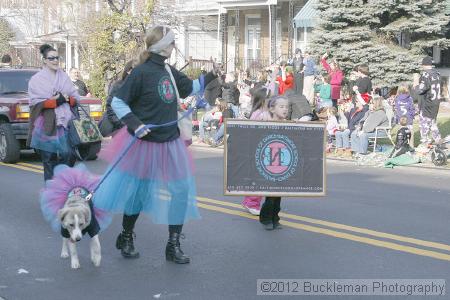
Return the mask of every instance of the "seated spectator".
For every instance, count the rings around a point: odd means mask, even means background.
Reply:
[[[351,146],[353,151],[358,154],[363,155],[367,154],[368,146],[368,139],[375,136],[375,129],[380,126],[388,126],[389,124],[388,118],[384,109],[382,97],[376,96],[369,105],[369,113],[366,119],[358,124],[355,129],[351,134]],[[378,137],[386,137],[385,131],[379,131]]]
[[[402,127],[397,131],[395,146],[389,157],[396,157],[400,155],[404,154],[408,152],[413,152],[414,150],[410,145],[409,141],[410,141],[412,135],[411,134],[411,130],[408,125],[408,119],[406,116],[402,116],[399,121],[399,122]]]
[[[362,105],[361,101],[356,101],[354,107],[349,111],[343,113],[348,121],[348,127],[346,128],[341,127],[335,132],[336,139],[337,156],[349,157],[353,156],[352,155],[350,145],[350,137],[351,133],[355,130],[358,124],[365,115],[368,109],[367,105]]]

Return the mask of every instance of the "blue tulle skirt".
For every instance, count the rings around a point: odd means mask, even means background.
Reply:
[[[174,225],[183,224],[192,219],[199,219],[200,217],[197,206],[195,179],[193,173],[193,165],[192,158],[183,140],[179,139],[164,143],[155,143],[141,140],[137,140],[95,193],[93,200],[96,207],[109,212],[120,213],[131,215],[143,212],[151,216],[154,223]],[[112,165],[132,141],[133,137],[123,127],[114,137],[110,143],[101,151],[100,158],[109,161]]]
[[[56,134],[52,136],[46,135],[44,128],[44,119],[42,115],[35,120],[34,127],[32,134],[32,137],[30,147],[36,149],[54,153],[69,153],[70,149],[68,142],[68,131],[63,127],[59,125],[56,129]]]

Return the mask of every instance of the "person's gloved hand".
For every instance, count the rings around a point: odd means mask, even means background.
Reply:
[[[141,139],[142,138],[151,132],[151,130],[147,128],[145,128],[145,125],[140,125],[135,131],[135,136]]]
[[[67,99],[60,93],[57,96],[56,101],[56,105],[59,106],[65,103],[67,103]]]

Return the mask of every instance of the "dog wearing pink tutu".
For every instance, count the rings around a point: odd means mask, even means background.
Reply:
[[[61,254],[61,258],[71,258],[71,269],[80,269],[80,265],[77,253],[76,242],[80,241],[83,235],[88,233],[91,238],[90,249],[91,260],[95,267],[100,266],[101,260],[101,248],[100,241],[98,236],[99,232],[107,227],[111,221],[111,216],[100,210],[94,207],[88,196],[98,183],[100,178],[90,173],[82,163],[72,168],[65,165],[58,165],[55,169],[53,178],[46,181],[46,186],[41,192],[40,202],[42,211],[46,220],[49,221],[53,229],[60,232],[63,238]]]

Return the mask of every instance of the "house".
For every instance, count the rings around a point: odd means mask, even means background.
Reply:
[[[306,4],[307,0],[201,0],[177,0],[177,13],[184,18],[184,25],[180,30],[180,37],[177,43],[186,60],[190,59],[207,61],[212,57],[223,63],[228,71],[233,71],[237,68],[250,69],[252,72],[260,68],[282,60],[286,60],[291,57],[295,49],[293,19],[296,13]]]

